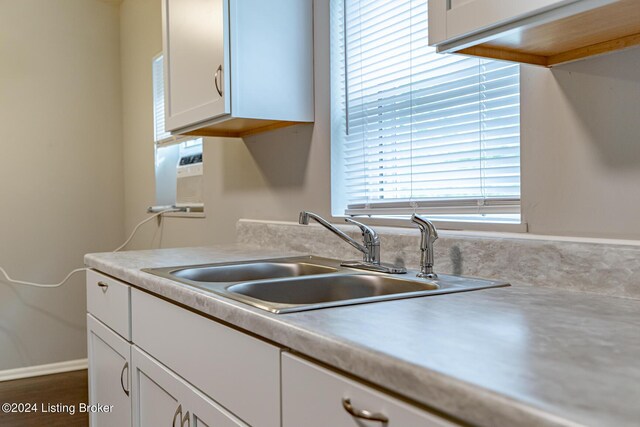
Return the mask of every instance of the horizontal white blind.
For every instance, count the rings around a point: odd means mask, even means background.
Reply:
[[[340,147],[341,161],[340,191],[344,192],[347,214],[376,213],[392,214],[419,210],[432,213],[519,213],[520,169],[519,65],[456,55],[437,54],[428,44],[426,0],[335,0],[332,11],[332,30],[342,44],[334,47],[342,58],[341,67],[332,66],[332,79],[340,79],[341,93],[334,91],[334,102],[342,111],[341,129]]]
[[[154,114],[154,142],[159,143],[172,138],[170,133],[165,131],[165,112],[164,107],[165,103],[164,86],[164,79],[163,56],[159,55],[153,59],[152,71]]]

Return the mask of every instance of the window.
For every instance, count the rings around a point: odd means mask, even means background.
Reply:
[[[361,214],[399,216],[415,212],[428,214],[435,219],[520,221],[520,144],[519,65],[458,55],[437,54],[427,43],[427,0],[331,0],[332,208],[335,216]]]
[[[153,60],[152,66],[153,86],[155,160],[156,182],[156,205],[160,207],[177,205],[186,208],[190,211],[201,211],[203,207],[203,168],[202,163],[203,155],[202,138],[173,136],[165,130],[164,97],[164,80],[163,55],[158,55]]]

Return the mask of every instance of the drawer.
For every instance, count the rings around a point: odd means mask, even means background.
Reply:
[[[229,327],[133,288],[132,293],[132,342],[248,424],[257,427],[280,427],[280,349]]]
[[[131,287],[124,283],[92,270],[87,270],[87,311],[121,336],[130,342],[131,338],[131,327],[130,304]]]
[[[433,427],[453,427],[459,425],[408,404],[393,397],[305,360],[287,353],[282,354],[282,427],[358,427],[378,425],[388,427],[406,427],[410,426]],[[366,421],[350,414],[343,405],[343,399],[349,399],[353,411],[368,411],[372,413],[379,414],[388,419],[387,423],[372,421]]]

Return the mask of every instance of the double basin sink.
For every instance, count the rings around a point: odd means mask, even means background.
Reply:
[[[190,266],[148,269],[142,270],[151,274],[186,284],[278,314],[323,308],[373,302],[508,286],[508,283],[459,276],[441,275],[436,279],[421,279],[416,277],[416,271],[409,271],[405,274],[390,274],[369,272],[341,266],[340,261],[312,256],[296,257]]]

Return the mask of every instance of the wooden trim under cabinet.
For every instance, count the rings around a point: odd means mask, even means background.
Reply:
[[[458,50],[454,48],[445,51],[471,55],[550,67],[590,57],[621,50],[640,45],[640,0],[620,0],[618,2],[561,19],[539,25],[535,23],[500,33],[487,42]]]
[[[233,118],[222,121],[215,121],[208,125],[197,124],[190,128],[177,131],[176,134],[184,135],[208,137],[242,137],[300,124],[307,124],[313,122],[296,122],[255,119]]]

